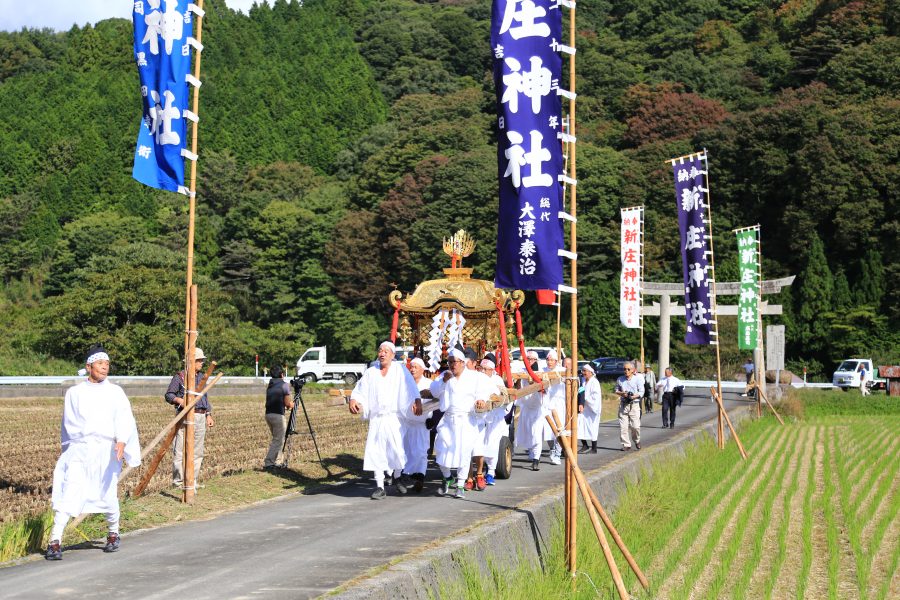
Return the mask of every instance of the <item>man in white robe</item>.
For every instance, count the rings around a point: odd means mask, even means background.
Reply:
[[[505,418],[514,405],[510,403],[497,406],[487,413],[485,420],[486,424],[483,449],[485,465],[487,469],[487,473],[485,477],[485,485],[491,486],[495,485],[496,468],[500,443],[504,435],[508,435],[508,424]],[[496,366],[491,354],[481,361],[482,371],[496,388],[498,393],[506,390],[505,382],[496,372]]]
[[[137,429],[129,401],[122,388],[108,381],[110,358],[102,347],[96,346],[89,350],[86,360],[87,379],[69,389],[65,397],[61,431],[62,452],[54,470],[52,496],[54,519],[48,547],[45,556],[48,560],[62,560],[61,542],[65,528],[70,518],[85,513],[105,513],[109,531],[104,552],[116,552],[119,548],[119,507],[117,488],[123,457],[131,467],[141,464],[141,453]]]
[[[582,374],[585,380],[584,389],[584,403],[579,405],[578,426],[578,439],[583,443],[579,453],[597,453],[597,441],[601,416],[601,403],[602,397],[600,384],[590,363],[586,363],[582,369]],[[590,442],[590,449],[587,443]]]
[[[419,398],[419,391],[415,381],[407,368],[394,360],[395,348],[393,343],[386,341],[380,345],[378,353],[378,366],[368,368],[352,392],[349,407],[350,414],[362,414],[362,418],[369,421],[363,469],[374,473],[376,488],[370,497],[376,501],[386,497],[385,486],[386,476],[388,484],[395,483],[398,493],[405,494],[407,490],[400,477],[407,460],[403,445],[403,419],[409,414],[415,401]]]
[[[546,355],[547,366],[544,372],[554,372],[561,377],[554,382],[548,381],[545,393],[547,397],[548,409],[551,413],[554,409],[559,416],[560,420],[564,420],[566,415],[565,402],[565,373],[563,369],[558,363],[558,355],[556,351],[552,349]],[[552,464],[557,465],[561,463],[562,447],[558,440],[553,435],[552,430],[544,417],[545,438],[549,435],[552,440],[552,446],[549,457]]]
[[[490,380],[477,372],[466,368],[464,352],[457,348],[450,350],[447,362],[450,370],[434,381],[430,390],[433,397],[439,400],[439,408],[444,414],[437,428],[435,443],[435,456],[444,480],[438,494],[442,496],[448,493],[452,485],[451,471],[455,469],[457,482],[455,497],[463,499],[465,495],[465,480],[469,470],[478,431],[476,420],[476,410],[484,410],[491,394],[495,393]]]
[[[412,479],[414,492],[421,493],[423,486],[427,467],[430,432],[424,424],[429,415],[425,414],[417,415],[409,412],[403,414],[403,445],[406,456],[406,462],[403,472]],[[423,375],[427,367],[421,358],[417,357],[410,362],[409,369],[419,391],[429,390],[432,381]]]
[[[550,397],[539,391],[519,398],[515,402],[520,408],[515,437],[515,444],[517,449],[522,448],[526,450],[531,463],[532,470],[538,471],[540,467],[540,457],[544,441],[553,441],[554,437],[551,430],[546,422],[545,416],[549,414]],[[530,350],[525,357],[531,363],[533,371],[537,369],[538,355]]]

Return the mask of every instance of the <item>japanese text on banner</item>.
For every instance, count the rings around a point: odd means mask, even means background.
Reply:
[[[181,150],[185,148],[186,128],[185,112],[188,107],[188,90],[186,79],[191,66],[192,14],[188,9],[188,0],[141,0],[133,3],[134,40],[134,54],[139,74],[143,111],[134,158],[133,177],[140,182],[151,187],[173,191],[184,185],[184,161]]]
[[[675,161],[673,167],[683,269],[687,325],[684,343],[702,345],[711,343],[711,322],[714,318],[711,312],[712,302],[712,289],[709,279],[711,274],[709,258],[711,254],[709,241],[710,233],[707,221],[708,191],[706,187],[706,176],[705,156],[693,156]]]
[[[738,345],[741,350],[751,350],[757,347],[760,320],[759,313],[759,258],[757,236],[759,231],[757,227],[747,230],[736,232],[737,239],[740,282],[740,292],[738,306]]]
[[[621,210],[622,220],[620,241],[621,245],[620,304],[620,320],[625,327],[632,328],[640,328],[641,320],[641,296],[643,280],[642,266],[643,240],[643,207]]]
[[[561,143],[556,136],[560,130],[561,104],[558,92],[562,61],[557,51],[561,38],[561,17],[558,5],[550,0],[493,0],[491,37],[498,112],[498,163],[499,197],[496,288],[555,289],[563,282],[562,261],[557,252],[563,248],[563,228],[558,216],[561,209],[562,186],[557,180],[563,169]]]

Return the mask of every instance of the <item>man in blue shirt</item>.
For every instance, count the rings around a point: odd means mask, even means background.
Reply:
[[[642,377],[636,376],[634,362],[626,362],[624,366],[625,375],[618,378],[615,388],[615,393],[620,399],[618,414],[620,429],[620,437],[622,444],[622,451],[630,450],[633,438],[636,449],[640,450],[640,402],[644,392],[644,381]]]

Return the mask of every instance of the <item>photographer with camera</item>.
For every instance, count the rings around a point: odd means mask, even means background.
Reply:
[[[283,463],[283,448],[286,429],[286,420],[285,411],[293,408],[294,404],[292,397],[290,386],[283,378],[284,372],[281,366],[276,365],[271,368],[271,378],[266,391],[265,414],[266,422],[270,430],[272,437],[264,462],[263,469],[272,470]]]
[[[618,378],[615,387],[615,393],[620,399],[618,414],[620,429],[620,437],[622,444],[622,451],[630,451],[632,438],[637,449],[641,449],[640,440],[640,403],[644,393],[644,378],[636,375],[634,362],[626,362],[624,366],[625,375]]]

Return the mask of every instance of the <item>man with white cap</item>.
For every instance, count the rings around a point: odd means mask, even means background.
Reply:
[[[122,388],[107,379],[110,363],[108,355],[102,347],[94,346],[87,352],[86,363],[87,379],[66,391],[61,431],[62,453],[57,462],[53,476],[52,501],[54,517],[49,543],[45,556],[46,560],[62,560],[61,542],[64,530],[70,518],[85,513],[105,513],[109,531],[104,552],[116,552],[119,548],[119,509],[117,486],[123,458],[133,467],[141,464],[141,453],[136,425],[129,401]]]
[[[379,346],[378,357],[378,366],[367,368],[351,394],[349,408],[350,414],[362,414],[362,419],[368,419],[369,425],[365,449],[363,470],[374,472],[376,488],[370,497],[375,500],[386,498],[385,483],[396,483],[397,491],[404,495],[407,490],[400,477],[407,460],[403,444],[403,419],[411,415],[413,405],[419,398],[419,389],[408,368],[394,360],[396,349],[392,342],[386,341]]]
[[[532,470],[539,471],[540,457],[544,441],[552,441],[554,438],[545,418],[549,413],[550,400],[548,395],[540,391],[518,398],[515,402],[520,408],[515,438],[515,447],[526,449],[531,463]],[[530,349],[525,356],[534,371],[538,369],[538,354]]]
[[[583,443],[579,453],[589,452],[597,454],[597,441],[601,416],[601,404],[602,396],[600,384],[590,363],[586,363],[582,368],[582,374],[585,380],[584,389],[584,404],[579,404],[578,427],[578,439]],[[589,451],[588,441],[591,443]]]
[[[620,402],[618,413],[620,428],[620,436],[623,452],[631,449],[632,439],[637,450],[641,449],[640,440],[640,404],[644,391],[644,378],[636,374],[636,367],[634,362],[626,362],[624,366],[625,375],[618,377],[614,393],[619,396]]]
[[[499,405],[491,410],[485,417],[484,443],[483,447],[484,461],[487,471],[484,481],[485,485],[495,485],[496,466],[498,457],[500,443],[503,437],[508,431],[508,425],[506,421],[506,416],[512,408],[512,403]],[[497,389],[498,393],[505,391],[506,386],[503,380],[496,372],[496,367],[494,355],[488,353],[481,362],[483,372]]]
[[[487,483],[484,474],[485,457],[492,454],[492,450],[487,447],[486,435],[488,428],[488,412],[476,413],[475,423],[478,430],[474,442],[472,467],[465,483],[465,490],[473,490],[482,491],[486,489]],[[484,379],[491,380],[482,370],[482,366],[478,359],[475,349],[470,346],[464,349],[467,369],[476,372],[479,377]],[[496,448],[493,454],[496,455]]]
[[[438,494],[443,496],[448,493],[453,483],[450,472],[455,469],[457,482],[455,496],[463,499],[465,495],[465,480],[470,468],[478,430],[476,422],[476,410],[484,410],[488,404],[491,394],[496,393],[489,379],[476,371],[466,368],[464,351],[459,348],[454,348],[449,351],[447,362],[449,370],[433,382],[430,390],[433,397],[439,400],[439,408],[444,412],[443,417],[437,427],[437,433],[435,441],[435,456],[444,480]]]
[[[417,415],[410,412],[405,412],[402,417],[403,425],[403,445],[406,456],[406,462],[403,470],[404,474],[410,476],[413,481],[413,490],[418,493],[422,491],[428,462],[429,436],[430,432],[425,425],[428,414]],[[432,381],[423,375],[427,367],[422,358],[416,357],[410,362],[409,369],[419,391],[429,390]]]
[[[561,420],[565,419],[565,381],[563,378],[565,374],[564,370],[558,364],[558,355],[555,349],[548,350],[546,358],[547,364],[545,372],[555,372],[560,378],[555,381],[547,381],[545,393],[547,397],[548,411],[556,410]],[[553,436],[552,429],[544,418],[545,436],[548,435],[552,438],[552,447],[550,453],[550,459],[551,463],[557,465],[561,463],[562,447],[558,440]]]
[[[214,424],[211,405],[205,393],[194,407],[194,480],[191,484],[196,492],[201,467],[204,455],[205,436],[208,428],[212,428]],[[174,444],[173,469],[173,487],[183,487],[183,464],[184,436],[186,429],[186,423],[183,419],[177,432]],[[165,401],[176,407],[176,413],[181,411],[185,405],[185,371],[181,371],[173,376],[165,395]],[[198,347],[195,350],[195,389],[203,376],[203,368],[206,357],[202,349]]]

